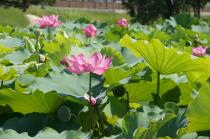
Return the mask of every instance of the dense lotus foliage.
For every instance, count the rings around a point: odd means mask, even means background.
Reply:
[[[111,25],[95,23],[90,23],[82,20],[66,22],[61,24],[57,16],[53,16],[55,25],[45,17],[50,26],[44,25],[44,21],[40,21],[41,25],[20,29],[7,26],[0,26],[0,123],[1,127],[0,134],[0,139],[87,139],[91,138],[116,139],[207,139],[210,134],[210,87],[209,83],[210,71],[209,47],[210,45],[210,27],[206,23],[202,23],[194,25],[189,23],[188,28],[180,24],[173,18],[162,23],[151,26],[146,26],[136,23],[128,23],[126,19],[121,19],[115,24]]]

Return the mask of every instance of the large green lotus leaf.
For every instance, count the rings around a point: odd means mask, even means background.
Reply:
[[[154,31],[148,36],[152,39],[158,39],[163,41],[167,41],[171,39],[171,36],[168,36],[170,35],[165,32],[154,30],[156,31]]]
[[[105,80],[104,84],[106,85],[110,85],[119,81],[129,76],[130,74],[129,72],[124,70],[120,68],[109,68],[108,71],[102,76],[106,79]]]
[[[0,76],[1,80],[2,78],[5,74],[5,71],[2,65],[0,65]]]
[[[188,131],[192,132],[197,131],[203,131],[210,130],[210,119],[209,121],[210,113],[210,104],[209,106],[210,98],[210,87],[209,85],[205,85],[200,89],[198,97],[194,100],[192,102],[188,107],[188,109],[186,115],[189,122],[188,127]]]
[[[61,94],[68,95],[76,97],[83,97],[85,93],[87,93],[89,89],[89,74],[75,75],[71,74],[71,75],[64,73],[57,73],[55,74],[51,74],[51,76],[49,77],[39,77],[34,80],[29,87],[30,88],[34,90],[38,89],[44,92],[55,91],[56,91]],[[92,82],[92,86],[94,86],[98,84],[98,81],[97,81],[93,79]]]
[[[127,113],[127,105],[126,101],[116,98],[118,97],[110,96],[108,100],[110,103],[108,103],[104,109],[104,111],[108,116],[112,116],[113,114],[113,116],[122,117]]]
[[[22,64],[24,60],[30,57],[30,52],[26,49],[20,49],[20,50],[12,52],[8,54],[4,57],[4,59],[9,60],[11,63],[16,64]]]
[[[66,129],[71,130],[75,130],[80,128],[80,126],[78,122],[76,121],[74,117],[69,117],[72,118],[65,121],[62,121],[60,118],[66,119],[64,118],[67,116],[65,112],[61,112],[59,108],[57,112],[57,116],[54,114],[52,115],[40,113],[31,113],[20,117],[19,115],[15,117],[9,119],[3,122],[2,128],[5,130],[8,129],[12,129],[19,133],[27,132],[29,136],[36,136],[37,133],[41,130],[46,127],[54,127],[52,128],[60,132],[66,130]],[[63,113],[60,115],[63,116],[59,118],[58,114],[59,112]],[[75,133],[80,133],[82,136],[82,133],[78,131]],[[76,112],[73,109],[72,113]],[[79,107],[75,107],[76,110]],[[71,134],[75,134],[74,132]],[[72,111],[72,106],[71,109]],[[61,106],[60,108],[62,108]],[[2,115],[1,117],[3,117]],[[72,135],[71,137],[73,137]],[[79,110],[80,112],[80,109]]]
[[[137,73],[141,74],[143,77],[145,74],[145,79],[146,77],[149,81],[151,70],[149,68],[145,68],[145,64],[143,63],[138,63],[134,65],[131,66],[133,67],[124,67],[124,70],[122,67],[110,68],[108,70],[103,76],[105,79],[105,80],[104,84],[107,85],[111,85],[115,83],[118,83],[125,79],[126,80],[130,78],[129,76],[132,76],[132,74],[136,74],[137,76]],[[147,76],[148,74],[148,78]]]
[[[169,136],[175,138],[177,136],[177,132],[180,131],[181,128],[185,127],[187,123],[186,119],[184,115],[185,113],[185,109],[180,109],[176,114],[173,112],[171,111],[174,111],[172,107],[170,106],[166,106],[165,104],[165,112],[167,109],[167,112],[164,118],[160,122],[158,132],[158,136],[160,137]],[[167,103],[167,105],[171,104],[173,103]],[[172,108],[169,108],[170,107]],[[169,110],[170,109],[172,110]]]
[[[129,83],[125,85],[124,86],[129,94],[129,101],[132,102],[140,102],[151,101],[153,100],[153,96],[152,94],[156,92],[156,83],[155,81],[151,82],[145,81],[141,81],[137,83]],[[179,100],[179,95],[180,91],[178,92],[174,89],[179,87],[176,84],[176,83],[169,79],[162,79],[160,82],[160,95],[163,101],[165,102],[169,101],[178,102]],[[126,99],[126,97],[124,94],[124,98]]]
[[[181,92],[180,101],[179,100],[179,105],[188,105],[192,100],[192,95],[191,97],[193,90],[193,89],[190,83],[181,83],[178,85]]]
[[[155,122],[151,123],[151,124],[149,128],[138,128],[135,132],[133,139],[156,139],[157,130],[158,128],[158,124]]]
[[[129,94],[129,101],[132,103],[136,102],[151,101],[152,99],[152,94],[156,89],[155,84],[152,83],[147,81],[141,81],[138,83],[130,83],[123,86],[127,89],[126,90]]]
[[[209,137],[205,136],[198,136],[197,133],[193,132],[194,133],[187,133],[180,137],[177,137],[177,139],[209,139]]]
[[[142,127],[137,128],[135,132],[134,133],[134,139],[154,139],[158,138],[159,139],[158,137],[165,137],[167,135],[168,131],[166,131],[166,135],[160,136],[157,134],[160,129],[162,128],[166,129],[171,130],[167,128],[170,126],[168,126],[168,122],[169,122],[175,118],[176,118],[176,115],[170,114],[166,114],[164,118],[159,119],[159,121],[158,122],[152,121],[149,126],[148,128]],[[148,117],[149,115],[150,114],[151,116],[151,113],[149,113],[148,112]],[[168,137],[164,138],[167,139],[168,139]],[[163,115],[165,114],[163,113],[162,113]],[[170,136],[169,134],[168,136]]]
[[[43,50],[48,53],[50,53],[48,54],[54,53],[58,51],[59,51],[60,47],[60,43],[56,42],[44,42],[44,45]]]
[[[167,137],[169,136],[165,137],[160,137],[157,139],[171,139],[171,137]]]
[[[13,48],[19,47],[22,46],[20,47],[24,46],[23,40],[22,40],[18,38],[6,38],[4,39],[0,39],[0,44],[2,44],[6,47]]]
[[[173,48],[167,48],[159,41],[161,40],[153,39],[149,42],[144,40],[137,41],[133,40],[128,36],[124,36],[121,41],[124,42],[123,45],[129,48],[134,54],[135,55],[139,57],[142,56],[146,61],[153,69],[161,74],[171,74],[176,73],[193,71],[197,71],[202,70],[200,71],[210,72],[210,69],[208,68],[210,64],[210,60],[204,59],[198,59],[194,60],[192,59],[190,54],[184,52],[182,53]]]
[[[60,133],[59,133],[53,129],[49,128],[47,128],[39,132],[36,136],[32,137],[31,137],[26,133],[22,133],[20,134],[16,132],[15,131],[10,129],[11,130],[4,130],[0,131],[0,138],[3,139],[89,139],[89,133],[85,133],[80,131],[73,131],[75,130],[69,131],[64,131]]]
[[[107,41],[112,42],[118,42],[116,41],[120,40],[121,36],[120,35],[119,29],[118,32],[116,29],[112,28],[112,30],[110,30],[104,33],[104,36]]]
[[[138,128],[140,127],[145,128],[147,128],[149,126],[150,120],[148,116],[144,113],[132,112],[134,113],[129,113],[124,117],[122,121],[122,125],[123,133],[126,138],[132,138],[133,136],[134,131]]]
[[[14,30],[13,27],[12,27],[8,25],[5,26],[5,25],[2,26],[1,24],[0,28],[0,32],[3,33],[10,33]]]
[[[95,128],[96,125],[99,117],[98,116],[96,108],[91,108],[90,110],[83,112],[85,111],[81,111],[78,116],[78,118],[82,127],[83,131],[88,132],[86,131],[90,131]]]
[[[109,47],[105,47],[101,49],[101,53],[106,55],[106,57],[112,57],[112,62],[113,66],[118,66],[122,65],[126,63],[125,59],[123,57],[120,52],[119,53],[116,49]]]
[[[141,41],[137,41],[131,38],[127,35],[126,35],[119,41],[121,42],[119,42],[122,47],[125,47],[131,50],[132,53],[137,57],[141,57],[141,54],[137,51],[136,50],[139,45],[141,45]]]
[[[17,117],[11,118],[4,122],[4,125],[3,123],[2,127],[4,130],[8,129],[12,129],[18,132],[19,133],[27,132],[30,136],[34,136],[43,128],[48,126],[49,119],[47,115],[48,114],[33,113],[29,113],[31,114],[23,115],[25,116],[19,118]]]
[[[49,92],[45,94],[38,90],[31,94],[26,94],[14,91],[15,90],[7,89],[4,89],[0,90],[0,105],[8,105],[12,108],[14,112],[19,112],[23,114],[31,113],[35,112],[42,113],[52,113],[63,103],[64,99],[56,93],[54,92]]]
[[[178,38],[179,40],[180,36],[186,37],[186,35],[191,36],[193,36],[198,35],[200,40],[202,40],[207,41],[208,45],[210,41],[210,38],[208,34],[201,32],[191,31],[193,30],[182,28],[184,27],[177,26],[176,28],[179,34],[178,33]]]
[[[202,72],[196,71],[198,72],[189,72],[187,73],[187,77],[190,82],[198,82],[204,84],[205,84],[210,76],[210,72]]]
[[[166,81],[163,86],[166,87],[164,86],[168,86],[167,84],[168,82],[172,82],[172,81],[174,82],[174,86],[172,87],[176,87],[176,85],[178,86],[179,90],[181,93],[180,98],[179,105],[188,105],[189,103],[190,101],[191,103],[192,97],[191,97],[193,90],[193,89],[190,82],[188,80],[186,76],[186,75],[179,76],[178,74],[172,74],[170,75],[161,75],[161,78],[164,79],[171,79],[167,81]]]
[[[4,45],[0,44],[0,56],[2,56],[8,53],[13,51],[13,49],[11,48],[5,47]]]
[[[43,50],[48,53],[48,57],[53,61],[55,65],[59,65],[61,60],[65,55],[69,55],[71,49],[71,55],[73,51],[78,48],[79,49],[77,46],[73,47],[71,46],[78,45],[79,47],[80,43],[81,42],[76,42],[79,41],[73,38],[69,38],[67,39],[64,35],[60,34],[56,34],[56,36],[55,40],[54,40],[50,42],[44,42],[44,45]]]

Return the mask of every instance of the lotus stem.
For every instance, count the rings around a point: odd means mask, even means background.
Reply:
[[[126,90],[127,100],[127,111],[129,112],[130,111],[129,100],[129,94]]]
[[[89,89],[88,93],[89,97],[89,113],[91,110],[91,106],[92,108],[91,102],[92,92],[91,87],[92,89],[92,73],[90,71],[89,78]],[[91,129],[92,127],[92,122],[91,124]],[[92,117],[89,118],[92,119]],[[91,117],[91,114],[90,115]]]
[[[99,118],[99,123],[100,121],[99,126],[99,133],[102,137],[104,134],[104,124],[103,120],[100,115],[100,110],[99,112],[98,106],[96,106],[96,110]],[[101,126],[101,131],[100,129]]]
[[[157,91],[156,89],[157,93],[155,99],[155,105],[158,105],[159,104],[160,92],[160,74],[161,73],[157,72]]]
[[[39,49],[39,36],[40,36],[39,32],[36,32],[36,41],[35,46],[36,52],[35,52],[37,56],[36,62],[37,60],[36,68],[36,76],[38,76],[38,65],[37,64],[41,63],[40,62]]]
[[[89,97],[89,105],[91,108],[92,105],[91,104],[92,90],[91,91],[92,85],[92,73],[90,73],[89,76],[89,89],[88,93]]]
[[[1,88],[3,85],[3,80],[1,80]]]
[[[47,30],[48,34],[47,33],[48,37],[48,40],[52,39],[51,38],[51,30],[48,26]]]

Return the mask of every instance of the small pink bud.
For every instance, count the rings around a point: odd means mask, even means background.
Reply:
[[[92,106],[95,106],[97,102],[97,100],[93,97],[91,95],[91,101],[90,98],[88,94],[85,94],[84,97]]]
[[[96,36],[97,29],[96,28],[93,24],[90,24],[83,30],[86,36],[88,37],[92,37]]]
[[[118,20],[117,23],[120,27],[124,27],[122,28],[128,27],[128,23],[127,19],[123,18],[122,18]]]

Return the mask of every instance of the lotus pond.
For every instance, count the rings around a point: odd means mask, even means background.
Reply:
[[[142,25],[137,23],[132,24],[128,23],[126,19],[120,19],[117,23],[112,25],[95,23],[90,23],[81,20],[62,23],[56,15],[49,17],[44,17],[38,21],[36,26],[21,29],[8,26],[0,26],[0,123],[1,127],[0,134],[0,139],[87,139],[91,138],[114,139],[208,139],[210,135],[210,87],[209,83],[210,71],[210,35],[210,26],[204,22],[185,26],[180,24],[173,18],[162,23],[149,26]]]

